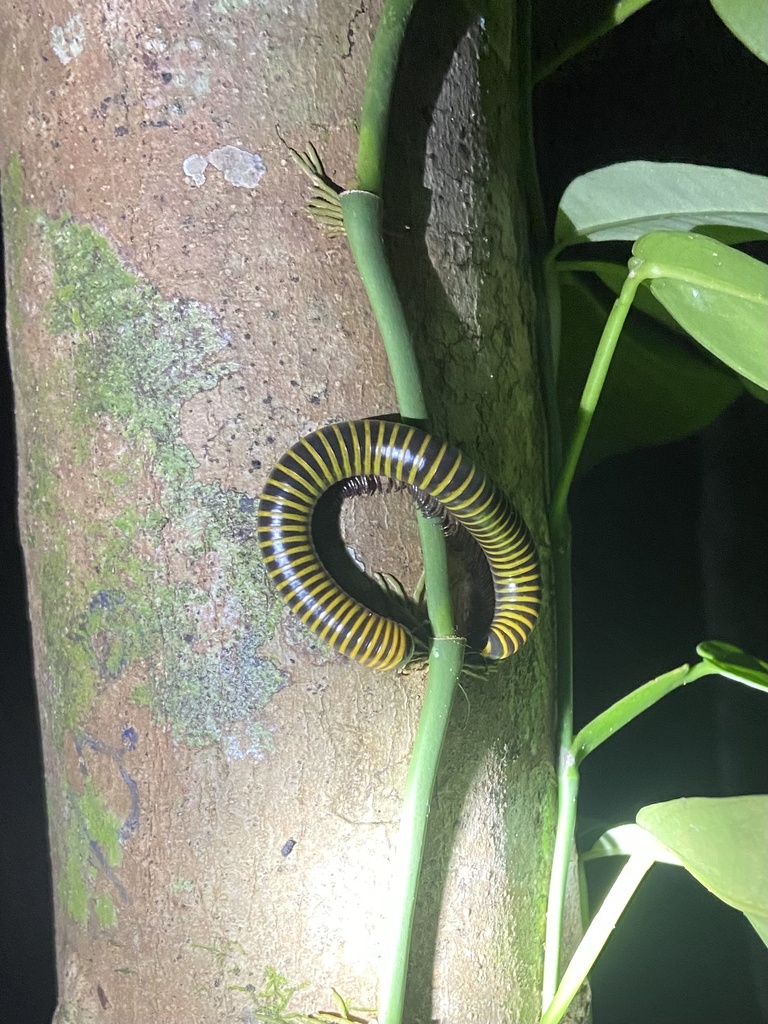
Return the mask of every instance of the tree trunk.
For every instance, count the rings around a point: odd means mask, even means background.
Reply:
[[[4,0],[0,60],[4,131],[0,143],[11,347],[19,440],[21,517],[45,754],[56,911],[60,1024],[114,1020],[124,1024],[254,1021],[279,1006],[285,988],[264,995],[270,969],[300,987],[288,1010],[332,1009],[331,986],[355,1006],[374,1007],[400,801],[423,690],[423,674],[383,675],[340,661],[284,611],[266,585],[254,533],[256,502],[270,465],[297,437],[332,421],[394,412],[395,402],[383,350],[344,238],[329,238],[302,212],[307,188],[287,149],[313,141],[341,183],[351,181],[362,88],[379,8],[340,2],[167,4],[152,0],[42,10]],[[458,443],[514,496],[545,553],[543,424],[533,345],[534,305],[530,279],[519,107],[497,51],[453,4],[424,4],[409,35],[390,143],[387,236],[419,344],[434,428]],[[552,763],[552,625],[548,602],[533,641],[489,683],[470,681],[456,705],[433,805],[413,949],[407,1021],[530,1023],[537,1019],[554,790]],[[390,495],[354,503],[348,537],[370,564],[408,580],[418,576],[416,527]]]

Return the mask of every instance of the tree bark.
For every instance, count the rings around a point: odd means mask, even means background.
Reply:
[[[344,239],[329,239],[302,212],[307,189],[287,150],[312,140],[339,181],[350,183],[366,64],[380,9],[349,2],[167,4],[154,0],[46,9],[4,1],[0,56],[3,135],[0,141],[10,334],[19,444],[21,517],[45,755],[56,912],[60,1023],[180,1024],[260,1020],[270,968],[298,987],[289,1010],[331,1010],[331,985],[353,1005],[374,1008],[400,800],[424,684],[422,673],[386,676],[340,661],[283,610],[266,585],[254,532],[257,497],[272,462],[301,435],[328,422],[396,411],[390,376],[371,314]],[[409,35],[390,142],[387,237],[419,343],[434,428],[459,444],[514,496],[546,554],[543,421],[532,337],[535,311],[530,275],[519,103],[500,56],[457,5],[424,4]],[[434,802],[414,940],[407,1021],[527,1023],[537,1019],[554,789],[552,765],[552,624],[548,601],[534,640],[491,682],[471,682],[455,707]],[[408,580],[419,576],[415,525],[388,496],[356,504],[346,529],[368,564]]]

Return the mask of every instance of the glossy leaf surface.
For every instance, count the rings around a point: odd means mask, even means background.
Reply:
[[[702,346],[737,373],[768,391],[768,265],[713,239],[691,233],[655,232],[638,240],[633,247],[635,267],[642,260],[644,275],[651,271],[651,291],[678,323]]]
[[[768,794],[725,798],[685,798],[646,806],[637,813],[637,822],[673,852],[687,870],[720,899],[744,913],[762,919],[768,918],[768,873],[765,868],[768,863]]]
[[[556,249],[588,241],[633,240],[649,232],[661,230],[688,231],[701,225],[718,224],[764,233],[768,232],[768,181],[765,177],[727,168],[706,167],[679,163],[659,163],[644,161],[632,161],[594,170],[574,180],[564,192],[557,214],[555,230]]]

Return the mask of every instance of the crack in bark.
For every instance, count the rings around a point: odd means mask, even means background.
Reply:
[[[358,18],[367,12],[365,0],[361,0],[360,6],[356,8],[348,24],[346,34],[348,45],[347,52],[341,55],[341,60],[346,60],[352,57],[354,47],[355,25]]]

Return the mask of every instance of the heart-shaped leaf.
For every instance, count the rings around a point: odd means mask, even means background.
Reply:
[[[763,0],[711,0],[712,7],[732,33],[753,53],[765,63],[768,63],[768,7]]]
[[[723,901],[748,915],[765,920],[768,916],[768,794],[725,798],[685,798],[646,806],[637,813],[637,822],[677,855],[683,866],[707,888]]]
[[[697,645],[697,653],[706,661],[714,665],[718,670],[720,674],[760,690],[768,691],[768,663],[742,650],[733,644],[717,641],[706,641]]]
[[[651,291],[667,310],[698,342],[729,367],[764,390],[768,387],[768,265],[713,239],[690,233],[655,232],[638,239],[633,248],[635,271],[651,278]]]
[[[658,163],[643,161],[632,161],[594,170],[574,180],[564,192],[557,214],[555,229],[555,250],[586,241],[633,240],[647,233],[660,230],[689,231],[700,225],[721,224],[764,233],[768,232],[768,212],[766,200],[768,181],[765,177],[727,168],[706,167],[679,163]]]

